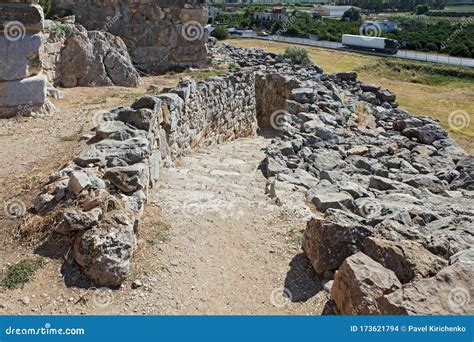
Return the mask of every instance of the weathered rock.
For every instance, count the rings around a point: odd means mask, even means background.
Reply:
[[[140,68],[149,73],[156,73],[165,71],[175,65],[200,67],[208,64],[209,60],[206,45],[208,34],[204,27],[207,23],[208,17],[204,2],[187,0],[178,2],[135,2],[131,3],[113,2],[94,2],[94,11],[90,10],[88,0],[80,0],[72,1],[56,0],[55,5],[55,11],[60,14],[73,13],[88,30],[106,30],[118,37],[123,38],[134,62]]]
[[[124,165],[140,162],[150,154],[150,143],[148,139],[142,138],[134,138],[121,141],[119,141],[108,139],[103,140],[97,143],[92,145],[78,155],[75,160],[77,164],[84,167],[90,164],[96,164],[112,166],[126,166]]]
[[[156,124],[157,114],[153,110],[146,108],[135,110],[123,110],[118,113],[118,120],[122,121],[142,130],[148,131],[154,128]]]
[[[398,184],[394,181],[384,177],[374,176],[370,178],[370,182],[369,187],[374,189],[381,190],[385,190],[396,189],[397,185]]]
[[[62,234],[67,234],[83,230],[89,229],[98,224],[99,220],[102,215],[102,209],[96,208],[86,212],[79,210],[67,210],[62,213],[63,221],[58,225],[55,228],[56,231]]]
[[[387,89],[377,89],[375,93],[378,98],[383,102],[393,102],[396,100],[396,96],[392,92]]]
[[[74,253],[76,262],[81,265],[86,275],[96,282],[98,285],[111,287],[120,286],[128,274],[133,251],[136,245],[136,238],[134,234],[134,228],[136,224],[136,217],[127,212],[119,211],[114,211],[104,217],[96,227],[82,232],[77,235],[74,246]]]
[[[42,51],[42,34],[25,34],[23,38],[18,40],[10,40],[5,36],[0,36],[0,81],[5,81],[18,80],[35,76],[41,72],[41,62],[40,55]]]
[[[75,171],[71,172],[68,184],[67,189],[74,194],[78,194],[83,190],[92,185],[91,181],[89,177],[85,172],[81,171]]]
[[[146,131],[138,130],[128,125],[121,121],[105,121],[98,126],[96,130],[96,139],[99,140],[109,139],[116,140],[126,140],[137,137],[144,138],[146,137]]]
[[[138,190],[147,189],[149,182],[149,171],[145,164],[140,163],[129,166],[121,167],[116,167],[107,169],[104,176],[105,179],[109,179],[111,183],[117,187],[121,191],[125,193],[129,193],[134,192]]]
[[[363,242],[367,236],[371,236],[372,228],[364,225],[358,216],[335,209],[328,209],[324,219],[311,219],[308,223],[304,236],[303,249],[316,272],[321,273],[327,270],[333,270],[338,268],[346,258],[362,249]]]
[[[381,298],[379,302],[379,306],[383,315],[474,315],[474,304],[471,299],[473,295],[472,281],[474,274],[474,270],[471,265],[467,265],[463,263],[456,263],[441,270],[434,278],[423,279],[406,284],[400,289]]]
[[[40,75],[30,77],[13,81],[0,83],[0,107],[15,107],[18,112],[22,112],[22,106],[25,113],[29,112],[28,108],[38,104],[42,104],[46,102],[46,77]],[[4,115],[0,114],[0,118]],[[26,113],[21,115],[27,115]]]
[[[364,242],[363,252],[385,267],[391,270],[396,274],[398,278],[403,284],[415,280],[422,278],[427,278],[433,276],[448,264],[446,260],[434,255],[417,242],[405,240],[396,242],[372,237],[368,237]]]
[[[314,204],[319,211],[324,212],[329,208],[338,209],[348,208],[353,206],[353,199],[351,195],[347,193],[341,192],[324,192],[317,191],[313,192],[308,192],[307,198]]]
[[[117,85],[131,87],[136,87],[141,84],[141,79],[138,73],[132,65],[127,49],[121,38],[106,32],[89,31],[73,29],[66,41],[65,45],[60,54],[60,84],[64,87],[89,86],[102,86]]]
[[[415,138],[421,143],[427,144],[431,144],[437,140],[444,139],[447,137],[446,132],[438,125],[431,124],[420,127],[416,128],[408,128],[403,130],[401,133],[409,138]]]
[[[35,211],[40,215],[42,215],[46,213],[51,210],[54,206],[56,202],[55,201],[55,196],[51,194],[47,193],[43,194],[41,194],[35,198],[34,205]]]
[[[380,314],[379,299],[383,296],[403,287],[394,273],[373,260],[362,252],[358,252],[345,260],[336,274],[334,282],[331,291],[331,296],[335,302],[339,311],[344,315],[367,315]]]
[[[449,258],[449,264],[453,264],[457,262],[466,263],[464,264],[470,265],[474,267],[474,247],[471,247],[471,248],[461,251],[453,255]]]

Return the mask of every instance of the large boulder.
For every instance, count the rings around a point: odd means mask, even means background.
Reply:
[[[364,242],[364,253],[387,268],[395,272],[398,278],[403,284],[417,279],[430,277],[436,275],[436,273],[448,264],[447,260],[433,254],[426,249],[419,243],[413,241],[405,240],[396,242],[377,238],[369,237]]]
[[[373,260],[362,252],[358,252],[345,260],[340,268],[336,273],[331,292],[331,296],[335,302],[340,313],[347,315],[351,315],[358,314],[363,315],[380,314],[381,310],[378,301],[383,295],[388,294],[402,287],[402,285],[399,281],[394,273]]]
[[[42,52],[42,34],[39,33],[35,34],[26,34],[22,39],[16,40],[9,39],[5,36],[0,35],[0,81],[6,81],[17,80],[30,77],[39,74],[42,68],[40,56]]]
[[[474,268],[470,265],[456,261],[456,263],[440,271],[434,278],[423,279],[406,284],[400,289],[381,298],[379,302],[381,310],[381,314],[386,315],[474,315],[474,303],[472,300],[474,293],[472,282],[474,275]]]
[[[316,272],[321,273],[328,270],[333,270],[338,268],[346,258],[362,249],[363,241],[372,234],[372,228],[363,224],[361,218],[356,215],[336,209],[328,209],[325,218],[314,218],[309,221],[304,236],[303,249]]]
[[[122,141],[106,139],[90,146],[84,150],[76,157],[75,162],[79,165],[84,167],[90,164],[97,164],[103,166],[107,165],[111,167],[120,166],[124,166],[142,161],[144,159],[150,155],[150,141],[145,138],[134,138]]]
[[[82,267],[85,274],[100,286],[106,286],[113,287],[120,286],[128,274],[133,252],[136,246],[135,228],[137,219],[135,215],[129,212],[123,211],[114,211],[106,215],[94,228],[79,233],[76,237],[74,248],[75,261]]]
[[[133,66],[125,45],[121,38],[106,32],[90,31],[88,32],[82,28],[75,28],[75,26],[66,41],[60,55],[60,71],[61,78],[59,82],[63,87],[89,86],[107,86],[114,85],[132,87],[137,87],[142,83],[139,74]]]

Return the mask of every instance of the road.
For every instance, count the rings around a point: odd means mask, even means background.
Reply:
[[[320,47],[354,52],[375,55],[385,57],[392,57],[428,62],[469,67],[474,67],[474,59],[470,58],[463,58],[455,57],[433,53],[429,53],[407,50],[400,50],[396,55],[389,55],[373,52],[362,51],[354,50],[344,47],[341,43],[328,41],[304,38],[290,37],[271,35],[266,37],[258,36],[255,32],[243,31],[241,37],[246,38],[253,38],[265,40],[283,42],[303,45]]]

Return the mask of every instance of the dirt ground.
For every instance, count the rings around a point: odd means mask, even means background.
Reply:
[[[0,314],[271,314],[322,314],[328,298],[322,280],[315,275],[301,251],[301,236],[306,220],[305,213],[285,205],[278,205],[265,194],[265,180],[258,167],[264,156],[262,149],[269,141],[261,137],[239,140],[194,153],[184,158],[176,169],[163,169],[160,181],[152,191],[141,224],[138,249],[135,253],[130,276],[120,289],[115,290],[68,286],[63,270],[64,262],[63,258],[46,258],[46,263],[23,288],[12,290],[0,289]],[[15,118],[1,121],[0,132],[0,237],[0,271],[4,274],[12,264],[34,255],[36,241],[19,243],[15,237],[21,221],[6,217],[3,207],[12,200],[19,202],[24,209],[30,208],[33,199],[50,174],[72,159],[85,145],[83,136],[89,134],[94,125],[94,116],[98,111],[131,104],[135,98],[177,84],[178,76],[145,77],[143,87],[135,89],[117,87],[64,89],[65,99],[53,101],[59,110],[54,116],[42,118]]]
[[[69,287],[63,271],[64,258],[45,258],[46,263],[23,288],[12,290],[0,289],[0,314],[296,314],[320,314],[327,299],[321,280],[315,275],[301,252],[300,236],[306,221],[293,212],[277,205],[265,195],[265,180],[258,167],[264,156],[261,150],[269,141],[261,138],[233,142],[184,158],[179,169],[164,170],[160,184],[153,191],[142,222],[139,247],[136,251],[130,277],[119,290]],[[2,206],[12,200],[19,201],[26,209],[30,208],[33,199],[50,174],[72,159],[85,145],[84,138],[94,125],[94,114],[101,110],[127,105],[145,93],[176,85],[178,76],[145,77],[145,84],[139,90],[117,87],[63,89],[65,98],[53,101],[59,110],[54,116],[41,118],[17,118],[3,120],[0,129],[0,158],[2,165],[0,172],[0,200]],[[22,221],[7,217],[1,209],[0,269],[4,275],[10,266],[33,255],[38,241],[27,241],[21,244],[16,239],[16,230]],[[141,282],[140,288],[132,289],[133,281]]]
[[[113,108],[119,106],[128,106],[137,98],[148,92],[155,92],[167,87],[172,87],[176,85],[179,77],[164,76],[144,77],[144,84],[139,88],[110,87],[96,88],[81,88],[62,89],[65,98],[58,100],[52,100],[58,110],[54,115],[41,118],[18,117],[9,119],[2,119],[0,125],[0,159],[1,163],[0,172],[0,238],[0,270],[4,274],[9,266],[25,258],[33,255],[32,245],[24,244],[19,245],[15,239],[16,229],[20,224],[19,220],[9,218],[4,209],[9,203],[14,202],[23,210],[30,208],[34,198],[51,173],[58,170],[64,164],[70,161],[85,145],[85,141],[80,139],[82,135],[90,134],[90,130],[94,127],[94,116],[98,111]],[[55,288],[55,281],[50,285],[51,279],[62,281],[58,274],[58,261],[50,260],[44,269],[38,273],[38,287],[30,291],[30,295],[40,295],[42,288]],[[12,295],[2,289],[0,299]],[[28,295],[27,291],[19,291],[24,295]],[[0,300],[0,308],[5,304]],[[41,283],[41,278],[46,281]]]

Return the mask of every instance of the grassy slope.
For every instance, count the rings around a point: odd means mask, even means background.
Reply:
[[[448,116],[452,111],[463,110],[470,115],[470,125],[461,131],[450,132],[451,137],[457,141],[469,154],[474,154],[474,106],[474,81],[451,77],[440,80],[435,77],[420,77],[427,80],[424,84],[409,82],[413,79],[419,79],[420,75],[405,73],[400,74],[389,70],[366,66],[377,62],[381,58],[319,48],[306,47],[314,62],[322,67],[326,73],[358,70],[360,80],[380,85],[394,91],[397,95],[397,99],[401,107],[416,115],[424,115],[433,117],[439,120],[444,127],[449,130],[448,123]],[[290,44],[270,42],[251,39],[234,39],[227,42],[240,47],[252,47],[263,48],[268,51],[282,53]]]

